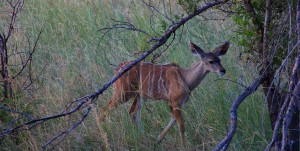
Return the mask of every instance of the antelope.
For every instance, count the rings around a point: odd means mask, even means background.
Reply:
[[[163,65],[141,62],[137,64],[116,81],[113,85],[113,94],[111,99],[105,109],[103,110],[102,115],[106,114],[110,110],[116,108],[119,104],[123,104],[131,99],[134,99],[132,105],[129,111],[130,115],[134,123],[138,124],[138,118],[137,113],[140,112],[142,105],[141,99],[160,100],[169,101],[172,114],[171,119],[168,124],[159,135],[157,139],[158,143],[162,141],[170,128],[177,123],[180,134],[182,147],[185,147],[184,138],[184,121],[181,113],[181,109],[186,102],[188,101],[191,91],[195,89],[209,72],[213,72],[223,76],[226,71],[220,62],[219,56],[225,55],[231,43],[226,42],[213,50],[212,52],[205,52],[198,46],[190,41],[190,48],[192,53],[200,58],[198,62],[194,63],[190,68],[182,68],[178,65],[174,63],[171,63]],[[114,75],[118,74],[120,70],[121,70],[131,62],[123,62],[118,65],[117,69],[114,73]]]

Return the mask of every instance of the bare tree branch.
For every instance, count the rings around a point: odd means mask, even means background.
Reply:
[[[268,144],[265,150],[265,151],[269,151],[272,147],[277,140],[278,142],[278,132],[281,127],[281,125],[284,113],[286,110],[286,109],[288,106],[290,98],[290,94],[288,93],[284,101],[282,107],[281,105],[280,111],[278,115],[277,119],[274,125],[274,128],[271,142]],[[297,48],[298,44],[300,44],[300,41],[298,41],[298,42],[289,52],[286,57],[283,61],[281,66],[279,67],[279,71],[277,75],[274,76],[280,76],[281,71],[284,69],[288,62],[288,61],[292,54],[295,49]],[[289,92],[291,92],[293,88],[294,88],[292,83],[290,83]],[[277,77],[273,78],[276,79],[276,78]]]
[[[266,52],[268,45],[268,36],[269,26],[271,18],[271,4],[272,0],[266,0],[265,15],[264,25],[263,40],[263,48],[264,52]],[[266,58],[268,57],[264,57],[262,58]]]
[[[111,27],[103,28],[97,31],[100,31],[103,35],[104,36],[109,32],[114,29],[122,29],[126,30],[137,31],[142,33],[146,35],[152,39],[150,41],[154,40],[154,41],[158,40],[158,39],[151,36],[150,34],[143,30],[136,27],[132,24],[128,22],[120,21],[118,21],[114,19],[111,19],[115,22],[117,23],[111,26],[113,27]]]
[[[260,85],[263,81],[265,77],[264,73],[263,75],[257,78],[254,83],[253,83],[238,96],[234,101],[231,107],[230,112],[230,129],[227,135],[217,146],[214,150],[215,151],[223,150],[227,150],[228,147],[235,133],[237,126],[237,110],[240,104],[244,101],[246,97],[253,93]]]
[[[271,141],[267,146],[265,150],[266,151],[270,151],[275,142],[278,141],[278,131],[281,125],[283,117],[284,112],[288,104],[289,103],[288,98],[284,101],[284,103],[281,107],[280,112],[279,112],[277,120],[274,127],[272,139]]]
[[[241,83],[230,79],[218,79],[214,80],[214,82],[219,81],[229,81],[237,84],[247,89],[248,87]]]
[[[30,129],[33,123],[34,124],[38,122],[41,122],[46,121],[50,119],[53,119],[61,117],[72,114],[86,106],[90,104],[91,101],[86,97],[85,97],[81,99],[81,100],[76,107],[71,109],[71,110],[58,114],[52,116],[48,116],[36,119],[31,120],[29,121],[16,126],[12,128],[6,129],[8,130],[2,131],[0,133],[0,138],[3,137],[4,137],[14,132],[21,131],[21,130],[25,130],[29,129],[27,128],[29,125]],[[38,126],[36,125],[35,125],[33,126]]]
[[[143,0],[141,1],[147,6],[152,9],[152,12],[154,10],[155,11],[164,17],[173,24],[175,23],[173,20],[166,15],[159,11],[157,8],[150,4],[150,0],[149,3],[147,3]]]
[[[14,29],[14,24],[16,20],[18,12],[20,11],[23,6],[24,2],[23,0],[18,0],[15,4],[11,1],[7,1],[11,7],[12,10],[11,15],[10,21],[8,29],[8,32],[6,36],[3,37],[5,37],[5,41],[7,41],[11,35],[11,34]]]
[[[19,72],[12,76],[12,79],[14,79],[20,75],[27,66],[29,62],[31,62],[33,54],[35,53],[38,41],[39,41],[41,35],[44,30],[44,28],[42,28],[39,33],[37,38],[35,42],[31,52],[30,52],[28,57],[24,64],[23,63],[22,67]]]
[[[19,114],[24,116],[30,119],[33,119],[33,116],[30,115],[23,112],[17,111],[9,108],[3,105],[0,105],[0,109],[5,110],[10,112]]]
[[[289,102],[289,105],[287,109],[287,113],[285,115],[283,120],[282,133],[281,147],[281,151],[283,151],[287,150],[287,145],[289,132],[289,128],[293,115],[294,112],[296,108],[296,104],[295,99],[291,99]]]
[[[79,121],[72,125],[72,127],[71,127],[66,131],[64,131],[60,133],[45,144],[42,146],[43,150],[46,150],[47,148],[47,146],[51,145],[55,140],[59,139],[59,141],[54,144],[50,149],[51,150],[52,150],[64,140],[67,136],[72,131],[76,128],[85,120],[89,113],[92,108],[90,105],[86,110],[85,114],[82,117]],[[63,138],[60,138],[61,137]]]
[[[165,45],[167,46],[163,49],[165,50],[162,50],[162,51],[155,54],[154,55],[151,60],[150,62],[155,63],[156,59],[160,57],[167,49],[168,51],[168,49],[174,41],[176,36],[176,32],[175,34],[174,32],[173,37],[170,43]]]

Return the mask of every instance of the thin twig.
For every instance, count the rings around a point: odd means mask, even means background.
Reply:
[[[59,139],[59,141],[54,144],[51,148],[50,150],[52,150],[64,140],[67,136],[72,131],[76,128],[85,120],[92,108],[93,107],[89,106],[86,111],[84,115],[82,116],[80,120],[73,124],[72,127],[71,127],[66,131],[64,131],[59,134],[53,138],[45,144],[42,147],[43,150],[46,150],[47,148],[47,146],[51,145],[55,140]],[[63,138],[60,138],[61,137]]]
[[[173,24],[175,23],[173,20],[166,15],[161,12],[155,7],[153,6],[149,3],[147,3],[143,0],[142,1],[142,2],[153,10],[154,10],[162,16],[164,17]]]
[[[212,82],[221,81],[229,81],[237,84],[245,88],[249,88],[248,87],[239,82],[229,79],[217,79]]]

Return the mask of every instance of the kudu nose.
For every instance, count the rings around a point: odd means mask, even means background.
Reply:
[[[222,76],[225,75],[226,71],[225,69],[224,69],[220,71],[219,74],[220,75]]]

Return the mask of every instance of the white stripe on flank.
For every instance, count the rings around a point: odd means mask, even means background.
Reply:
[[[151,87],[150,96],[153,96],[153,91],[154,83],[155,69],[155,65],[153,65],[152,78],[151,83]]]
[[[143,80],[142,75],[142,64],[144,63],[140,63],[139,69],[139,73],[140,83],[139,92],[141,92],[142,88],[143,81],[142,78]]]
[[[162,86],[162,91],[163,93],[161,94],[165,94],[166,93],[166,89],[164,83],[164,79],[162,77],[161,88]]]
[[[151,66],[149,64],[148,71],[148,94],[150,97],[151,85],[151,71],[150,73],[151,69],[150,71]]]
[[[158,92],[162,91],[159,89],[161,89],[160,84],[160,83],[162,79],[162,65],[160,65],[160,76],[157,84],[158,88]]]
[[[166,89],[164,83],[164,79],[165,81],[164,76],[163,78],[161,73],[161,82],[160,83],[161,87],[162,91],[161,89],[161,94],[165,95],[164,94],[166,93]]]
[[[131,81],[130,81],[128,72],[126,73],[128,84],[127,83],[128,87],[127,91],[132,91],[130,89],[131,85]]]

